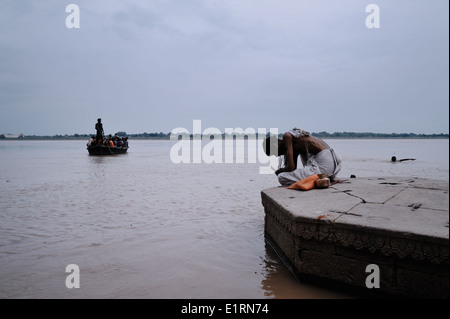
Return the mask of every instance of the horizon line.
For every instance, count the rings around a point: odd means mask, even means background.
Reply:
[[[449,137],[449,133],[416,133],[410,132],[408,133],[404,132],[398,133],[394,132],[388,133],[365,132],[347,131],[339,131],[331,133],[326,131],[321,131],[319,132],[309,132],[312,136],[335,137],[344,137],[340,135],[350,136],[351,135],[363,135],[360,137],[376,137],[387,136],[400,137],[399,135],[414,137],[414,136],[421,137],[429,137],[434,136]],[[34,135],[19,133],[21,134],[3,133],[0,136],[1,139],[14,138],[51,138],[74,137],[88,137],[97,134],[93,133],[84,133],[62,134],[44,134]],[[127,133],[124,131],[118,131],[113,134],[105,134],[105,136],[113,136],[116,134],[122,136],[142,136],[147,137],[166,136],[171,137],[172,132],[165,133],[160,131],[160,132]],[[259,135],[256,130],[255,133],[238,132],[234,132],[230,135],[252,135],[254,134]],[[193,134],[189,132],[188,134],[192,136],[195,135],[205,135],[202,133]],[[226,135],[231,133],[222,132],[221,135]],[[117,134],[119,133],[126,133],[124,134]],[[279,135],[284,133],[278,133]]]

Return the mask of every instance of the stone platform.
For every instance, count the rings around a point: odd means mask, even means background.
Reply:
[[[350,178],[344,182],[333,185],[329,188],[306,191],[291,190],[283,187],[272,188],[261,191],[262,201],[265,211],[265,233],[267,241],[274,247],[299,280],[312,280],[354,289],[366,295],[397,296],[419,298],[449,298],[449,184],[445,181],[396,177],[394,178]],[[372,276],[376,275],[373,270],[367,270],[366,266],[374,264],[378,266],[379,287],[368,288],[367,280],[376,281]]]

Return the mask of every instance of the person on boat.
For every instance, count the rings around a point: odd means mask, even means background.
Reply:
[[[97,140],[102,141],[104,136],[104,132],[103,127],[101,122],[101,118],[98,118],[97,120],[97,124],[96,122],[95,127],[97,134],[96,136]]]
[[[113,147],[115,146],[113,140],[112,136],[110,134],[106,140],[106,146]]]
[[[117,133],[114,135],[114,137],[113,141],[115,146],[117,147],[119,146],[119,142],[120,138]]]
[[[88,142],[87,145],[89,147],[93,145],[94,143],[95,145],[96,138],[95,140],[95,136],[91,136],[91,137]]]
[[[284,186],[290,186],[296,182],[315,174],[324,173],[332,182],[341,169],[342,160],[338,154],[323,140],[313,136],[309,132],[295,128],[283,134],[282,139],[266,137],[263,146],[265,152],[268,156],[273,155],[278,156],[282,159],[280,167],[275,173],[278,177],[280,184]],[[297,163],[299,155],[301,159],[303,167],[299,167]]]

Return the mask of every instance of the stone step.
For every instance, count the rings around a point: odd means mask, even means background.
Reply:
[[[317,279],[325,282],[340,283],[347,287],[368,290],[376,290],[376,294],[382,294],[415,297],[448,298],[449,266],[448,246],[449,242],[449,184],[445,181],[411,178],[352,178],[325,189],[313,189],[309,191],[290,190],[283,187],[275,187],[261,191],[262,201],[265,211],[265,237],[280,254],[298,278]],[[380,288],[369,288],[366,281],[371,274],[365,270],[370,265],[376,265],[379,270]]]

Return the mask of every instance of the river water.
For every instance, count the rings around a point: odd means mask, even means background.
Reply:
[[[89,156],[85,147],[86,141],[77,140],[61,141],[2,140],[0,144],[0,298],[344,298],[353,297],[342,292],[299,282],[293,277],[264,240],[264,214],[260,193],[262,189],[279,186],[275,175],[259,174],[260,163],[186,163],[174,164],[169,155],[175,141],[131,140],[128,154],[102,157]],[[396,139],[376,140],[364,139],[348,140],[327,140],[343,159],[345,164],[338,177],[347,178],[352,174],[358,177],[385,176],[412,176],[449,180],[449,139],[429,140]],[[72,263],[79,267],[80,289],[66,288],[66,267]],[[389,162],[393,154],[398,158],[414,158],[417,160],[398,163]]]

